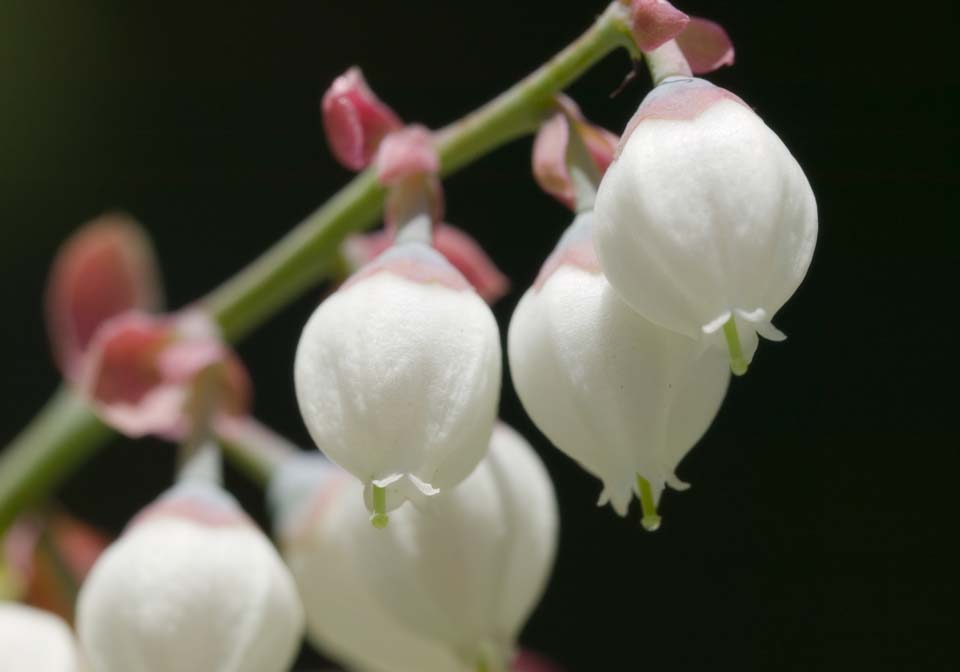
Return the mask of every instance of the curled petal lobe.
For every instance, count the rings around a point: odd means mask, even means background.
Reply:
[[[646,52],[652,51],[661,46],[681,33],[690,21],[690,17],[677,9],[666,0],[633,0],[631,7],[633,35],[639,49]]]
[[[334,81],[323,97],[321,105],[324,127],[328,143],[336,159],[347,168],[357,171],[366,167],[373,159],[383,138],[389,133],[402,128],[403,124],[399,117],[375,95],[367,84],[359,68],[353,67]]]
[[[704,18],[692,17],[690,22],[676,38],[677,42],[694,75],[707,74],[725,66],[733,65],[735,58],[735,53],[733,44],[725,29],[718,23]]]
[[[161,308],[162,298],[159,274],[152,247],[145,233],[135,221],[125,215],[107,214],[85,225],[63,245],[52,266],[46,291],[46,316],[48,332],[57,363],[66,377],[74,378],[79,374],[80,362],[100,325],[108,319],[129,310],[153,311]]]

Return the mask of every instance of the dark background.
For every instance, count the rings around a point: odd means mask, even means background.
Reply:
[[[688,0],[680,8],[723,22],[736,41],[738,64],[711,77],[750,102],[805,166],[820,205],[820,241],[807,281],[776,321],[791,338],[784,344],[763,343],[748,377],[735,381],[716,425],[679,470],[695,487],[663,499],[664,527],[654,535],[593,505],[600,486],[545,441],[523,414],[506,377],[502,415],[535,441],[561,493],[562,546],[550,588],[522,639],[575,671],[671,669],[806,670],[948,669],[957,595],[956,565],[948,559],[956,524],[955,338],[958,186],[956,105],[959,79],[950,57],[956,9],[942,2],[885,14],[875,4]],[[406,119],[439,127],[495,95],[575,37],[605,5],[600,1],[383,2],[333,1],[214,4],[105,0],[1,0],[0,5],[0,288],[3,409],[0,442],[12,438],[57,385],[40,316],[46,270],[59,242],[80,224],[108,208],[126,208],[150,228],[164,266],[169,303],[179,306],[216,285],[286,232],[349,178],[325,150],[318,110],[319,95],[351,63],[361,64],[374,88]],[[515,290],[495,309],[502,325],[571,216],[537,189],[529,174],[529,139],[499,150],[446,182],[449,219],[476,235],[514,282]],[[63,501],[84,517],[113,532],[171,481],[174,452],[162,444],[117,442],[84,467],[61,493]],[[257,382],[257,415],[305,447],[309,443],[294,402],[290,366],[299,331],[320,295],[313,291],[238,346]],[[631,65],[617,52],[571,89],[591,118],[619,131],[650,84],[645,75],[616,99],[608,99]],[[228,483],[263,521],[260,492],[234,473]],[[319,660],[305,649],[300,668]]]

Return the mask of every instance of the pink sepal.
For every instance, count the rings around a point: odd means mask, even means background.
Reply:
[[[567,96],[558,96],[557,101],[561,109],[541,125],[534,142],[532,157],[532,166],[535,179],[542,189],[572,209],[574,205],[574,189],[569,172],[567,157],[571,128],[578,134],[586,147],[600,175],[604,174],[614,157],[619,138],[614,134],[601,127],[588,122],[576,104]]]
[[[694,78],[681,78],[675,80],[667,79],[651,91],[642,102],[637,111],[628,123],[617,149],[618,154],[638,125],[644,121],[653,119],[693,121],[713,105],[724,100],[732,101],[749,108],[745,102],[734,94],[705,80]]]
[[[562,668],[557,665],[544,656],[527,650],[522,650],[517,653],[512,663],[511,668],[511,672],[562,672]]]
[[[356,272],[337,291],[343,291],[377,274],[386,272],[403,279],[420,284],[431,284],[444,286],[455,291],[472,290],[471,285],[463,275],[435,249],[418,243],[395,245]]]
[[[136,312],[129,312],[106,321],[98,330],[85,359],[79,386],[103,420],[122,433],[132,437],[154,434],[170,438],[180,438],[190,429],[186,409],[196,375],[214,365],[222,364],[222,397],[219,402],[221,413],[244,414],[250,405],[251,387],[248,375],[236,356],[220,340],[213,325],[205,333],[197,329],[198,313],[190,312],[175,316],[158,317]]]
[[[185,519],[207,527],[254,526],[253,522],[232,497],[216,485],[198,482],[187,482],[176,485],[135,515],[128,525],[127,530],[160,518],[169,517]]]
[[[693,73],[698,75],[712,72],[724,66],[728,66],[734,63],[735,53],[733,44],[727,32],[719,23],[703,18],[691,17],[689,24],[676,38],[677,43],[688,62]]]
[[[641,51],[647,52],[652,51],[673,39],[682,32],[690,21],[690,17],[677,9],[666,0],[633,0],[631,7],[632,21],[632,30],[636,44]]]
[[[45,306],[47,327],[56,362],[66,378],[75,379],[80,373],[82,357],[100,324],[108,319],[131,309],[150,311],[158,310],[162,303],[159,273],[151,244],[143,229],[130,217],[120,214],[107,214],[85,225],[63,244],[52,266],[46,291]]]
[[[410,125],[385,137],[380,145],[375,161],[379,180],[384,186],[394,186],[407,178],[422,174],[437,174],[440,168],[440,160],[433,143],[432,134],[426,127],[419,125]]]
[[[388,133],[402,128],[403,124],[399,117],[375,95],[366,82],[359,67],[352,67],[335,80],[323,96],[321,106],[324,129],[332,153],[341,164],[350,169],[357,171],[366,167],[374,157],[382,140]]]
[[[505,295],[509,289],[509,280],[498,268],[475,239],[465,232],[449,224],[442,224],[434,230],[433,247],[446,258],[463,275],[481,297],[490,304],[494,303]],[[344,251],[352,267],[357,268],[370,262],[386,250],[393,242],[392,231],[382,230],[363,235],[353,235],[344,242]]]

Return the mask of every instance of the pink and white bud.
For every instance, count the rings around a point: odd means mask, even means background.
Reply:
[[[613,160],[619,138],[608,131],[587,121],[575,103],[567,97],[559,96],[558,101],[562,109],[541,125],[534,141],[532,157],[532,166],[535,179],[540,187],[568,207],[573,208],[575,193],[568,163],[568,151],[571,133],[578,134],[601,177]]]
[[[608,171],[597,194],[595,240],[600,263],[610,283],[631,307],[655,324],[728,350],[735,373],[743,373],[757,348],[757,334],[779,341],[786,337],[771,325],[771,320],[797,288],[808,270],[817,238],[817,209],[814,194],[800,166],[774,132],[738,97],[701,79],[669,78],[649,94],[628,126],[619,156]]]
[[[735,52],[733,44],[725,29],[719,23],[703,18],[691,17],[690,22],[676,38],[676,42],[687,61],[693,74],[699,75],[707,74],[725,66],[733,65],[735,58]]]
[[[501,376],[501,354],[497,324],[489,308],[460,273],[436,251],[416,242],[395,246],[353,276],[318,307],[304,328],[297,350],[294,372],[299,409],[315,443],[334,461],[366,485],[367,500],[376,524],[386,524],[385,514],[408,499],[432,495],[456,485],[471,473],[486,451],[496,412]]]
[[[367,84],[359,68],[352,67],[334,81],[323,97],[321,105],[325,133],[332,153],[340,163],[351,170],[358,171],[369,165],[386,135],[403,127],[403,123],[397,115],[374,94]]]
[[[154,311],[161,307],[162,297],[159,273],[150,241],[140,226],[128,216],[120,214],[107,214],[85,225],[63,244],[52,266],[46,291],[45,309],[48,332],[58,366],[69,380],[79,376],[82,358],[100,325],[108,319],[130,310]]]
[[[294,582],[273,546],[230,496],[215,486],[198,482],[185,482],[175,487],[138,515],[121,537],[101,557],[80,592],[78,603],[78,631],[82,648],[96,672],[278,672],[288,669],[299,647],[303,629],[303,614]]]
[[[74,637],[66,623],[53,614],[12,602],[0,602],[0,670],[7,672],[81,672],[80,658]]]
[[[637,47],[642,51],[647,52],[655,50],[681,33],[690,21],[690,17],[677,9],[667,0],[632,0],[631,7],[632,30]]]
[[[637,314],[620,299],[601,272],[592,243],[594,214],[580,213],[544,265],[534,286],[523,296],[512,317],[508,335],[508,354],[513,382],[526,411],[553,444],[604,483],[599,504],[610,503],[618,514],[625,516],[634,494],[642,500],[646,528],[657,528],[656,504],[666,484],[683,487],[673,473],[680,461],[706,431],[717,413],[731,377],[723,359],[710,352],[704,354],[695,340],[659,327]]]
[[[362,498],[363,485],[345,471],[316,454],[298,456],[289,460],[278,469],[271,481],[268,494],[284,557],[294,577],[305,608],[308,640],[317,648],[350,669],[361,669],[370,672],[471,672],[440,644],[423,638],[412,631],[381,605],[371,591],[367,577],[359,570],[353,556],[353,538],[357,519],[366,516]]]
[[[433,232],[433,247],[449,261],[467,280],[478,294],[489,304],[493,304],[505,295],[509,289],[509,280],[499,269],[475,239],[463,230],[448,224],[442,224]],[[370,262],[388,249],[394,243],[394,236],[387,229],[364,234],[355,234],[348,237],[341,248],[348,264],[352,269],[356,270]]]
[[[88,349],[78,384],[82,392],[91,402],[102,419],[120,432],[133,437],[153,434],[175,438],[184,436],[190,426],[189,407],[197,378],[202,372],[218,367],[220,397],[217,403],[221,413],[239,415],[246,413],[250,405],[251,387],[248,375],[236,355],[222,342],[216,325],[202,313],[193,311],[174,316],[154,316],[131,311],[115,317],[101,325]]]
[[[346,522],[355,566],[372,593],[388,612],[422,638],[442,646],[462,663],[462,667],[447,669],[484,669],[501,672],[509,667],[520,631],[544,591],[556,552],[558,519],[556,498],[549,476],[535,452],[523,438],[507,426],[498,424],[493,434],[488,455],[463,483],[418,507],[404,507],[393,514],[390,526],[381,531],[362,525],[365,512],[356,507],[347,513],[354,522]]]

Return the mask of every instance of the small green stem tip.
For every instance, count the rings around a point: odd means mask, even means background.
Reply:
[[[730,367],[733,374],[739,376],[743,376],[747,371],[748,365],[743,355],[740,341],[736,326],[735,319],[733,314],[723,326],[723,331],[727,342],[730,359]]]
[[[636,479],[640,497],[640,501],[643,515],[641,521],[643,528],[647,531],[652,532],[658,530],[661,524],[661,518],[658,514],[650,482],[638,473]]]
[[[378,529],[384,529],[389,522],[389,518],[386,512],[386,490],[382,487],[374,485],[372,490],[373,510],[370,520],[373,526]]]

